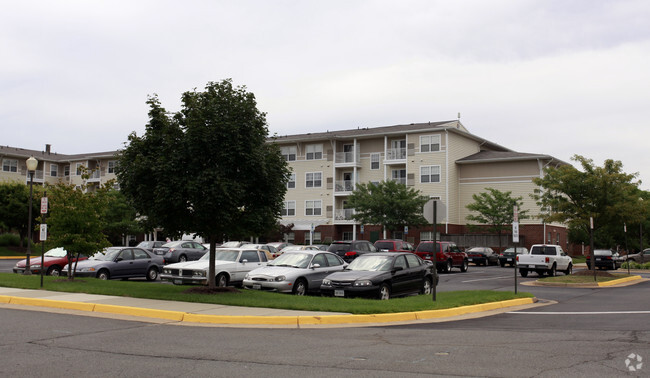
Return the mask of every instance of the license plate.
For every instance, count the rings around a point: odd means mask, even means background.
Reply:
[[[507,260],[508,262],[512,261],[512,258],[508,258]]]
[[[596,261],[600,261],[603,259],[599,258],[596,258]]]
[[[535,268],[535,265],[529,265],[529,268]]]
[[[261,284],[253,284],[252,288],[256,290],[261,290]]]
[[[23,269],[19,269],[18,268],[17,273],[22,273],[25,271]]]
[[[473,261],[473,259],[472,258],[468,258],[468,261]]]
[[[340,297],[344,297],[344,290],[335,290],[334,293],[335,296]]]
[[[182,280],[175,279],[174,281],[173,279],[173,283],[179,285],[181,285],[183,283]]]

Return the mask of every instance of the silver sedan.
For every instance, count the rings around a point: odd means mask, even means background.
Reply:
[[[303,250],[305,251],[286,252],[272,261],[265,267],[255,269],[248,273],[243,281],[243,287],[251,289],[264,290],[303,295],[309,292],[319,292],[323,278],[332,273],[343,270],[347,265],[338,255],[330,252]]]

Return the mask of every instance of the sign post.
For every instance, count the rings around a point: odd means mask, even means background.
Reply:
[[[590,217],[590,245],[591,263],[591,267],[593,270],[594,279],[595,283],[597,281],[596,266],[595,261],[596,263],[594,251],[593,232],[594,225],[593,224],[593,217]]]
[[[44,243],[47,239],[47,229],[46,218],[48,207],[48,200],[47,195],[45,190],[44,195],[41,199],[41,215],[42,219],[40,227],[40,239],[42,248],[41,261],[41,265],[40,274],[41,272],[40,286],[42,289],[43,285],[43,279],[45,267],[44,264]]]
[[[514,291],[516,295],[518,293],[517,272],[518,259],[517,258],[517,246],[519,242],[519,232],[518,213],[518,209],[517,205],[514,205],[513,212],[512,234],[512,238],[514,245],[514,256],[515,260],[514,265],[515,269],[514,270]]]

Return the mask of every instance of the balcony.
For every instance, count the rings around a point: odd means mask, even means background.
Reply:
[[[392,181],[405,185],[407,184],[407,179],[405,178],[393,178],[389,180]]]
[[[337,180],[335,183],[335,195],[343,194],[347,195],[351,193],[354,189],[354,182],[350,180]]]
[[[87,182],[91,183],[92,182],[100,182],[100,174],[99,170],[95,170],[91,172]]]
[[[360,168],[361,166],[360,158],[360,154],[357,150],[357,152],[337,152],[335,156],[335,167],[356,167]]]
[[[34,173],[33,178],[33,182],[36,183],[43,183],[44,181],[44,171],[42,170],[35,170]],[[27,170],[26,179],[26,184],[29,184],[30,178],[29,172]]]
[[[334,224],[352,224],[357,223],[353,220],[352,216],[354,213],[354,209],[337,209],[334,214],[335,218],[334,220]]]
[[[386,157],[383,164],[405,164],[407,156],[407,148],[393,148],[386,150]]]

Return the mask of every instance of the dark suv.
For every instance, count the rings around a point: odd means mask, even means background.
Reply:
[[[350,262],[360,255],[371,252],[376,252],[377,250],[373,244],[368,241],[364,240],[356,240],[352,241],[348,240],[349,241],[334,241],[329,247],[326,251],[332,252],[338,255],[343,258],[346,262]]]
[[[436,242],[437,246],[436,251],[436,268],[438,272],[449,272],[454,267],[459,268],[461,272],[466,272],[468,268],[468,256],[457,247],[455,243],[446,241]],[[433,241],[422,241],[417,247],[414,253],[421,257],[423,260],[433,261],[433,254],[434,248]]]
[[[415,249],[412,244],[401,240],[393,239],[388,239],[384,240],[377,240],[374,245],[377,250],[381,252],[414,252]]]

